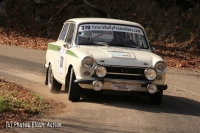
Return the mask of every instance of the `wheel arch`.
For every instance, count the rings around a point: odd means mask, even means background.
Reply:
[[[71,69],[74,67],[70,64],[68,68],[68,69],[65,79],[65,84],[69,82],[71,70]]]

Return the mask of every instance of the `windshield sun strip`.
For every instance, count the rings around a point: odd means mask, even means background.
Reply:
[[[77,24],[77,28],[76,32],[77,30],[75,43],[77,43],[78,36],[79,32],[79,28],[81,25],[88,24],[88,25],[91,24],[108,25],[113,25],[126,26],[139,28],[141,30],[144,37],[144,39],[146,43],[146,47],[139,47],[139,44],[138,46],[139,48],[144,49],[149,49],[149,44],[147,40],[146,35],[144,31],[141,27],[137,26],[127,25],[118,24],[108,23],[82,23],[78,25]],[[76,45],[80,45],[82,44],[78,44]],[[136,46],[132,47],[135,48],[135,47]]]

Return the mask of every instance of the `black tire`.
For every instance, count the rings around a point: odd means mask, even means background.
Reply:
[[[69,91],[69,87],[70,77],[70,72],[68,72],[69,74],[67,74],[65,81],[65,93],[68,93]],[[71,71],[71,70],[70,69],[70,71]]]
[[[65,93],[68,93],[69,91],[69,84],[66,84],[65,82]],[[69,82],[69,81],[68,80],[68,82]]]
[[[160,90],[160,91],[153,94],[149,94],[149,100],[151,104],[160,105],[162,101],[163,94],[163,90]]]
[[[50,91],[50,92],[55,93],[59,93],[61,90],[62,84],[57,81],[54,77],[53,73],[52,72],[52,67],[50,63],[48,70],[48,87]]]
[[[74,83],[75,78],[76,79],[75,75],[74,70],[75,69],[71,68],[70,76],[69,85],[68,99],[73,102],[76,102],[80,100],[81,92],[81,87],[77,84],[79,83]]]

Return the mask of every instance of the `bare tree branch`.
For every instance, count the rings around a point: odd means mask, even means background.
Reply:
[[[60,10],[49,19],[47,23],[48,23],[56,16],[66,7],[69,3],[73,1],[74,0],[69,0],[67,3],[62,6],[62,8],[60,8]]]
[[[106,13],[108,18],[111,16],[109,15],[108,12],[100,10],[101,9],[97,9],[97,7],[89,2],[88,0],[83,0],[84,3],[89,6],[93,8],[102,12]]]
[[[96,9],[96,6],[91,4],[89,1],[85,0],[83,0],[84,3],[89,6]]]

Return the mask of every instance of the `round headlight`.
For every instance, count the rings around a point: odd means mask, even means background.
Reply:
[[[93,82],[93,89],[96,91],[100,91],[103,87],[103,83],[101,81],[97,81],[97,80]]]
[[[163,74],[166,70],[166,64],[163,62],[157,62],[155,66],[155,68],[158,73],[159,74]]]
[[[155,70],[151,68],[147,68],[144,73],[146,78],[149,80],[154,80],[155,79],[157,75],[156,70]]]
[[[89,68],[93,67],[94,63],[93,59],[90,57],[86,57],[82,60],[82,64],[85,68]]]
[[[154,94],[157,90],[157,86],[152,84],[150,84],[147,86],[147,90],[150,94]]]
[[[104,77],[106,75],[107,71],[105,67],[103,66],[97,66],[96,69],[96,75],[99,77]]]

